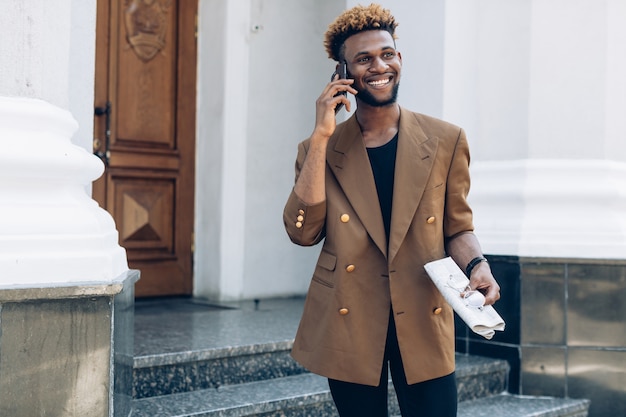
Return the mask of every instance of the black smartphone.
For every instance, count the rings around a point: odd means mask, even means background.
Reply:
[[[333,73],[331,77],[331,81],[333,81],[334,80],[336,75],[339,75],[339,79],[346,79],[347,77],[347,65],[345,61],[342,61],[338,66],[336,70]],[[335,113],[337,113],[342,109],[344,105],[343,103],[339,103],[335,108]],[[341,95],[343,95],[347,97],[347,91],[343,91],[338,93],[334,96]]]

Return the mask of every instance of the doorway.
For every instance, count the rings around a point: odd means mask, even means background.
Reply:
[[[93,150],[105,163],[105,173],[93,185],[93,198],[114,217],[119,233],[119,243],[126,249],[130,268],[141,270],[141,277],[136,286],[137,297],[181,295],[191,295],[193,288],[195,138],[196,132],[196,109],[197,1],[183,0],[97,0],[94,139]]]

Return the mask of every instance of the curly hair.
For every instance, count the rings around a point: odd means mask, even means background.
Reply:
[[[345,11],[336,18],[334,22],[330,24],[325,34],[324,45],[330,59],[340,62],[343,58],[343,53],[342,49],[346,39],[355,34],[363,31],[372,30],[384,30],[390,33],[394,39],[396,39],[395,30],[398,25],[390,11],[377,4],[373,3],[368,6],[357,6]]]

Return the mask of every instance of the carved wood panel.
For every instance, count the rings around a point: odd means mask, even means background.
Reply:
[[[162,50],[166,43],[166,37],[170,23],[167,16],[172,2],[171,0],[127,0],[125,3],[125,23],[128,41],[140,59],[147,62],[151,60],[158,52]]]
[[[116,89],[117,98],[114,110],[117,121],[117,133],[111,146],[145,146],[149,145],[170,150],[175,150],[176,81],[178,57],[176,51],[176,34],[178,27],[175,13],[171,12],[171,2],[142,0],[125,1],[126,5],[120,12],[120,20],[124,19],[125,25],[118,25],[117,48],[119,52],[116,71],[124,76],[118,77]]]
[[[158,178],[142,177],[136,178],[113,175],[111,179],[114,212],[118,214],[119,221],[117,225],[120,235],[121,244],[127,249],[129,260],[159,258],[165,255],[174,256],[174,230],[175,224],[174,211],[176,192],[175,178]]]

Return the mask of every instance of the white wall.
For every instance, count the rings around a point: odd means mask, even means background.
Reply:
[[[238,75],[247,68],[234,67],[224,58],[230,56],[234,58],[247,54],[247,48],[229,44],[231,37],[238,42],[243,36],[236,32],[232,34],[227,31],[229,27],[226,23],[227,3],[220,0],[204,0],[199,2],[198,76],[197,119],[198,123],[196,154],[196,180],[195,239],[194,292],[199,296],[218,298],[222,288],[222,246],[221,242],[223,218],[222,195],[223,183],[222,178],[224,146],[226,146],[225,131],[227,123],[233,123],[225,117],[237,110],[225,109],[225,101],[228,90],[224,80],[227,69],[234,75]],[[240,283],[241,274],[230,277]],[[233,234],[231,229],[231,236],[242,239],[241,234]],[[229,143],[242,139],[229,137]],[[231,291],[232,297],[236,297],[239,291]],[[234,31],[243,29],[230,27]],[[242,188],[238,179],[237,184]],[[246,18],[245,12],[242,18]]]
[[[93,70],[95,23],[95,1],[50,2],[42,0],[25,1],[3,1],[0,17],[0,163],[0,249],[2,284],[47,285],[52,283],[110,281],[128,269],[125,251],[118,245],[118,235],[112,218],[85,193],[85,188],[103,172],[102,162],[91,153],[91,122],[93,115]],[[71,138],[80,124],[86,129],[82,147],[71,143]],[[70,110],[76,110],[79,115],[78,123]]]
[[[604,154],[606,158],[614,158],[621,161],[626,161],[626,147],[625,143],[626,121],[625,113],[626,105],[626,28],[624,21],[626,14],[626,2],[622,0],[609,0],[607,6],[606,35],[607,39],[606,52],[606,62],[607,70],[605,82],[606,99],[605,103],[606,113],[606,140],[604,144]]]
[[[324,33],[332,18],[342,10],[341,2],[312,0],[301,1],[285,0],[252,0],[251,25],[260,28],[250,33],[250,56],[247,145],[245,224],[245,262],[243,296],[247,298],[277,294],[301,294],[306,290],[320,246],[313,248],[301,248],[291,243],[286,235],[282,221],[282,210],[294,182],[294,165],[298,142],[308,137],[313,130],[315,113],[315,102],[334,70],[334,62],[327,58],[322,42]]]
[[[626,7],[619,1],[514,0],[503,2],[496,0],[447,0],[446,5],[446,44],[444,117],[465,127],[468,132],[473,157],[472,170],[473,183],[470,199],[474,209],[477,232],[487,253],[509,255],[584,258],[626,258],[626,166],[624,133],[626,126],[626,84],[623,76],[626,68],[625,29]]]
[[[580,159],[605,158],[604,146],[590,146],[590,139],[599,144],[605,141],[605,107],[607,63],[606,1],[589,0],[574,2],[565,0],[533,1],[531,17],[532,32],[531,37],[529,119],[529,156],[537,158],[549,158],[554,157]]]
[[[282,208],[293,184],[297,143],[309,135],[313,127],[315,100],[333,71],[333,63],[325,56],[321,37],[332,19],[343,7],[332,0],[323,1],[253,0],[235,4],[221,0],[200,0],[198,128],[196,199],[196,245],[194,293],[199,296],[222,300],[303,293],[306,289],[319,248],[300,248],[290,243],[282,224]]]
[[[0,67],[0,95],[42,99],[67,110],[69,106],[68,88],[69,80],[67,76],[70,57],[70,32],[62,26],[68,22],[67,16],[71,15],[71,3],[67,2],[54,3],[44,0],[34,0],[29,2],[13,1],[3,2],[0,17],[0,28],[15,28],[15,30],[3,30],[0,39],[0,53],[3,63]],[[53,48],[48,47],[48,40],[51,36],[55,38],[57,47]]]
[[[528,101],[530,81],[530,45],[529,40],[530,32],[529,19],[531,2],[527,0],[511,0],[504,2],[496,0],[447,0],[446,4],[445,45],[445,81],[443,118],[462,126],[467,132],[474,160],[495,160],[525,158],[528,154]]]
[[[626,48],[626,6],[620,0],[507,0],[422,0],[415,2],[388,0],[381,3],[393,12],[399,23],[397,45],[403,56],[403,72],[399,99],[402,106],[454,122],[467,130],[472,152],[473,187],[470,197],[475,213],[477,231],[487,253],[506,255],[616,257],[626,249],[626,141],[622,140],[626,125]],[[265,0],[247,0],[235,4],[221,0],[200,0],[200,11],[195,294],[220,300],[296,294],[305,292],[319,248],[300,248],[290,243],[282,227],[282,207],[293,184],[293,167],[297,142],[309,136],[314,124],[314,102],[334,69],[322,46],[323,32],[339,12],[360,2]]]
[[[16,27],[16,30],[3,30],[0,39],[0,95],[41,99],[59,107],[69,110],[79,123],[79,128],[72,141],[91,152],[92,144],[95,36],[96,0],[77,0],[58,2],[44,0],[14,1],[3,1],[0,16],[0,28]],[[56,46],[50,49],[48,41],[53,38]]]
[[[92,153],[94,108],[94,86],[95,54],[96,0],[71,0],[71,28],[68,83],[69,95],[69,110],[78,122],[79,127],[71,141]]]

